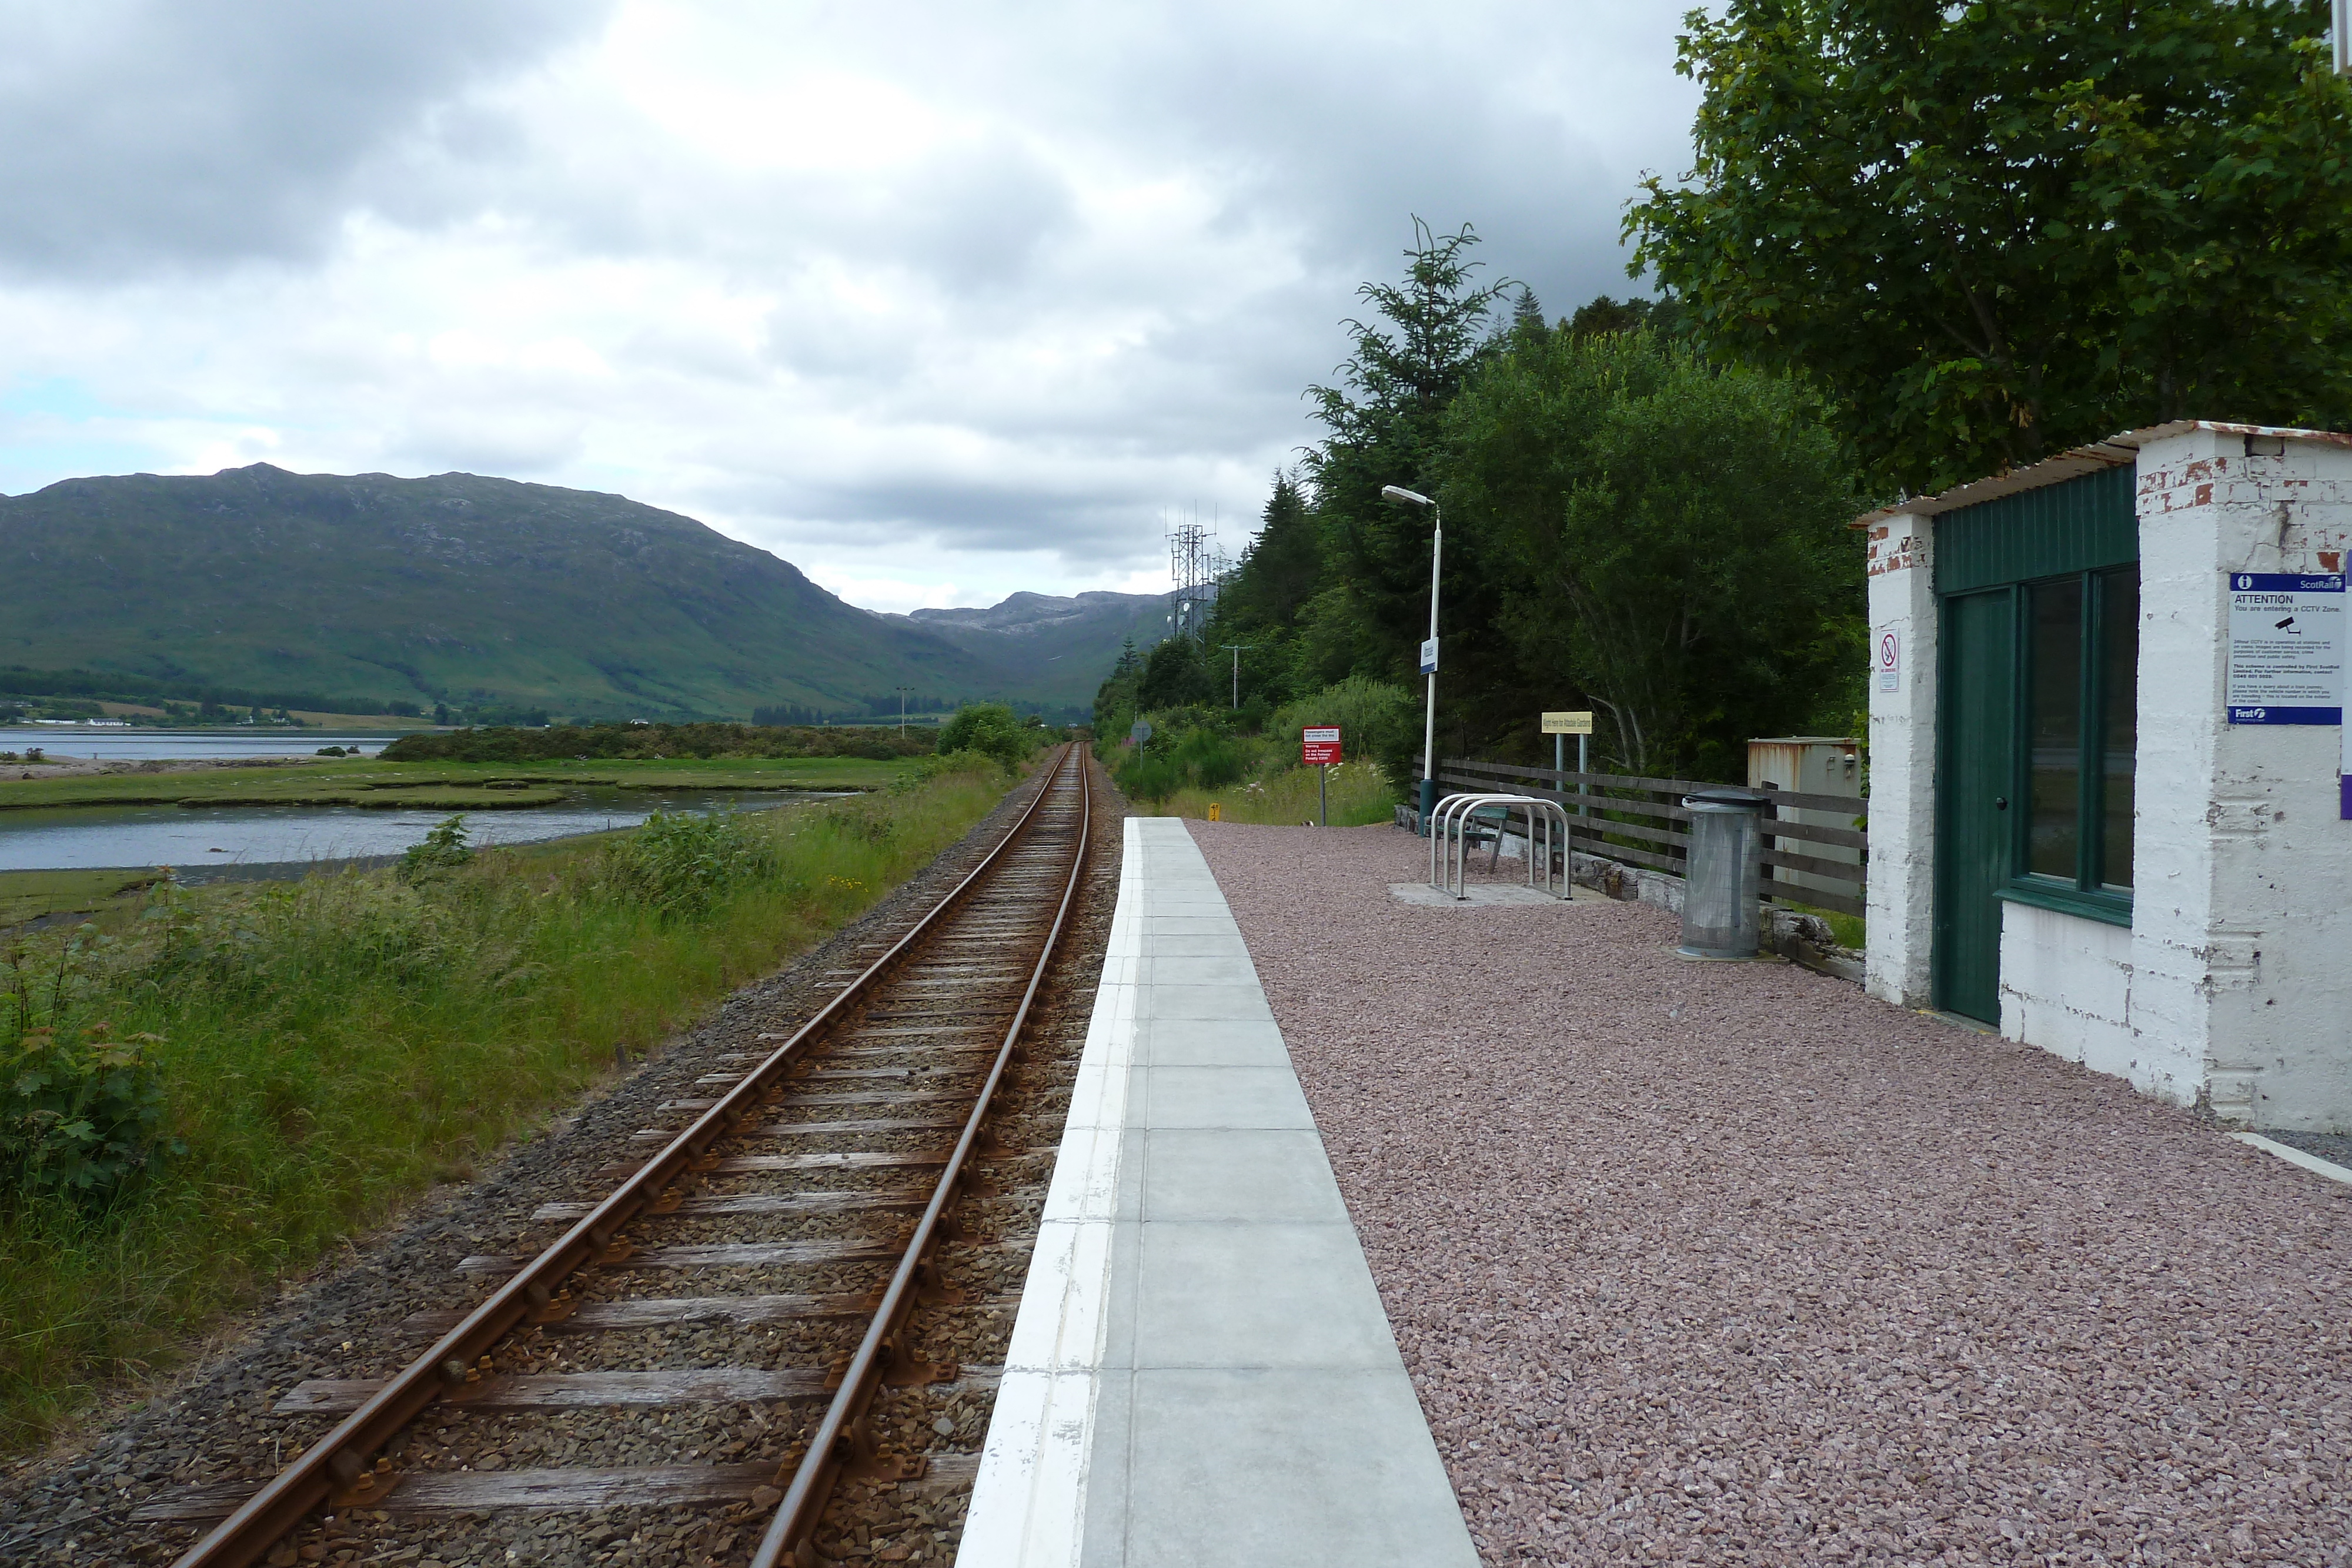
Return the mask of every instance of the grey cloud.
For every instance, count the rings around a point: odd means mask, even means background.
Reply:
[[[607,432],[644,430],[626,484],[754,534],[795,560],[877,549],[944,576],[953,554],[1055,549],[1074,569],[1150,564],[1164,504],[1220,498],[1237,546],[1270,470],[1314,434],[1301,390],[1333,374],[1360,281],[1398,277],[1413,213],[1443,227],[1475,222],[1488,267],[1531,283],[1555,315],[1598,292],[1628,293],[1617,225],[1640,171],[1685,162],[1692,89],[1670,76],[1672,10],[1595,1],[1549,6],[1277,4],[750,8],[781,78],[802,68],[877,78],[938,107],[951,139],[881,172],[772,166],[697,144],[610,93],[614,59],[514,92],[499,89],[601,26],[602,9],[554,0],[521,5],[156,4],[80,11],[1,5],[0,146],[35,155],[0,160],[0,267],[106,284],[105,276],[259,257],[332,260],[331,235],[354,210],[425,235],[475,213],[550,277],[639,262],[666,287],[709,287],[749,315],[667,310],[667,301],[583,306],[577,329],[616,374],[574,386],[497,368],[399,371],[339,416],[404,465],[519,471],[563,484],[613,457]],[[389,305],[387,328],[430,334],[444,313],[432,297]],[[887,307],[841,305],[826,280],[848,275]],[[284,391],[290,403],[342,372],[310,368]],[[852,435],[839,442],[789,427],[795,411]],[[1033,373],[1023,355],[1067,344],[1071,355]],[[567,412],[536,423],[510,411],[553,402]]]
[[[812,51],[836,50],[881,75],[952,96],[983,81],[1038,136],[1105,148],[1144,178],[1194,174],[1214,182],[1222,205],[1211,229],[1234,234],[1269,225],[1291,231],[1301,258],[1328,278],[1388,275],[1412,212],[1446,226],[1472,220],[1489,239],[1489,261],[1567,304],[1600,290],[1626,291],[1616,230],[1641,162],[1566,127],[1570,99],[1606,99],[1622,134],[1680,152],[1686,107],[1670,92],[1633,102],[1618,84],[1631,40],[1592,41],[1589,10],[1561,8],[1492,29],[1480,47],[1436,60],[1398,56],[1399,39],[1345,30],[1282,37],[1260,13],[1161,28],[1146,15],[1095,10],[1075,26],[1041,14],[1018,29],[979,11],[930,19],[927,48],[916,52],[881,24],[811,40]],[[883,274],[898,270],[976,309],[1018,311],[1045,291],[1079,298],[1118,298],[1128,280],[1066,277],[1056,265],[1057,243],[1070,232],[1070,197],[1056,172],[1008,139],[950,146],[907,174],[882,183],[820,173],[719,171],[656,136],[595,148],[429,145],[408,172],[413,199],[473,203],[533,217],[565,248],[623,255],[698,255],[759,275],[814,256],[849,257]],[[1575,64],[1558,107],[1481,90],[1511,63],[1553,53]]]
[[[1156,515],[1165,497],[1128,482],[1079,490],[1003,479],[961,480],[949,476],[903,476],[862,484],[818,478],[733,485],[707,493],[701,503],[715,513],[751,517],[793,517],[790,533],[801,549],[812,544],[886,546],[950,540],[957,549],[992,551],[1047,550],[1075,568],[1095,569],[1128,559],[1139,528]]]
[[[352,203],[356,175],[395,140],[432,130],[432,111],[482,80],[513,70],[601,26],[606,5],[588,0],[128,0],[63,5],[19,0],[0,11],[0,260],[23,276],[108,277],[262,258],[299,259],[320,255]],[[477,116],[455,115],[444,128],[459,146],[480,150],[510,134]]]
[[[959,279],[965,288],[998,288],[1024,281],[1072,232],[1072,198],[1060,174],[1028,150],[1001,137],[987,144],[961,146],[926,168],[901,193],[896,211],[876,226],[877,247],[896,262]]]
[[[583,446],[582,421],[560,410],[509,407],[488,414],[476,413],[461,417],[427,411],[418,413],[387,447],[387,457],[397,466],[446,468],[493,476],[549,471],[582,455]]]

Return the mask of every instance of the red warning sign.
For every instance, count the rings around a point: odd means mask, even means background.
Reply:
[[[1303,730],[1302,760],[1305,766],[1335,766],[1342,761],[1341,733],[1338,727],[1307,727]]]

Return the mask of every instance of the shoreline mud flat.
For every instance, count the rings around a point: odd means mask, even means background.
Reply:
[[[151,775],[209,771],[231,768],[276,768],[337,761],[335,758],[297,755],[219,758],[50,758],[46,755],[41,762],[0,762],[0,779],[33,779],[125,775]]]

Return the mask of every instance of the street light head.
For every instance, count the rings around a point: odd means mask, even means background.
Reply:
[[[1430,507],[1434,504],[1430,497],[1397,486],[1383,486],[1381,495],[1384,499],[1394,504]]]

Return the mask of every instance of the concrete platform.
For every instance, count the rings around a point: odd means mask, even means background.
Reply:
[[[1469,1568],[1478,1561],[1247,950],[1223,896],[1180,819],[1129,819],[1120,893],[1095,1011],[957,1562],[963,1568],[1297,1568],[1328,1563],[1359,1568]]]

